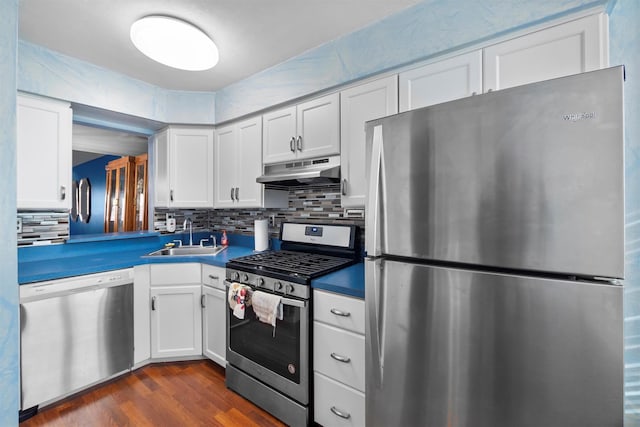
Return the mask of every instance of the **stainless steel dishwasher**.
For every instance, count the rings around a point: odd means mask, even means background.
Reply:
[[[47,404],[121,373],[128,371],[133,364],[133,268],[23,285],[20,286],[21,360],[21,410],[27,410],[39,405]]]

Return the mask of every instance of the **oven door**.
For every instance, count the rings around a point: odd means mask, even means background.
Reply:
[[[244,319],[236,319],[227,303],[227,362],[306,406],[309,402],[309,330],[310,312],[309,301],[282,297],[283,311],[283,320],[277,319],[275,328],[257,319],[251,306],[246,307]],[[231,283],[225,280],[227,292]]]

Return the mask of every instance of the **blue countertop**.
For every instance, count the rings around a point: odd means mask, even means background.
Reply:
[[[160,235],[156,233],[147,234],[114,236],[98,238],[76,239],[71,243],[39,247],[26,247],[18,249],[18,280],[20,284],[44,281],[127,268],[142,264],[194,262],[224,267],[229,260],[254,253],[252,237],[230,235],[230,244],[227,249],[214,256],[209,255],[176,257],[145,257],[148,253],[161,248],[173,239],[180,238],[180,235]],[[363,262],[321,277],[312,281],[311,286],[315,288],[361,298],[364,298],[364,275]],[[272,247],[279,249],[279,242],[272,242]],[[194,242],[196,237],[194,232]]]
[[[319,289],[356,297],[364,299],[364,263],[360,262],[351,266],[323,276],[312,281],[311,286],[315,289]]]

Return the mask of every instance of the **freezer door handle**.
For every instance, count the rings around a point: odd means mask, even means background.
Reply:
[[[380,180],[384,175],[384,162],[382,156],[383,141],[382,132],[382,125],[378,125],[373,128],[372,146],[372,150],[369,168],[369,186],[367,194],[366,219],[366,236],[365,241],[366,251],[369,256],[378,256],[381,254],[380,243],[380,232],[381,234],[379,219],[380,199],[380,192],[385,189]]]
[[[366,356],[366,376],[372,380],[366,383],[368,388],[369,384],[375,388],[382,387],[384,364],[384,354],[382,350],[384,347],[384,324],[385,318],[384,314],[385,304],[384,296],[385,290],[382,275],[378,273],[381,267],[381,260],[369,260],[365,262],[365,291],[366,341],[369,346]]]

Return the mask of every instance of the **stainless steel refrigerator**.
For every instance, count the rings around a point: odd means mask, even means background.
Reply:
[[[470,97],[372,121],[366,124],[368,193],[366,212],[366,424],[370,426],[481,427],[623,426],[623,364],[622,281],[624,275],[623,92],[624,68],[616,67]]]

